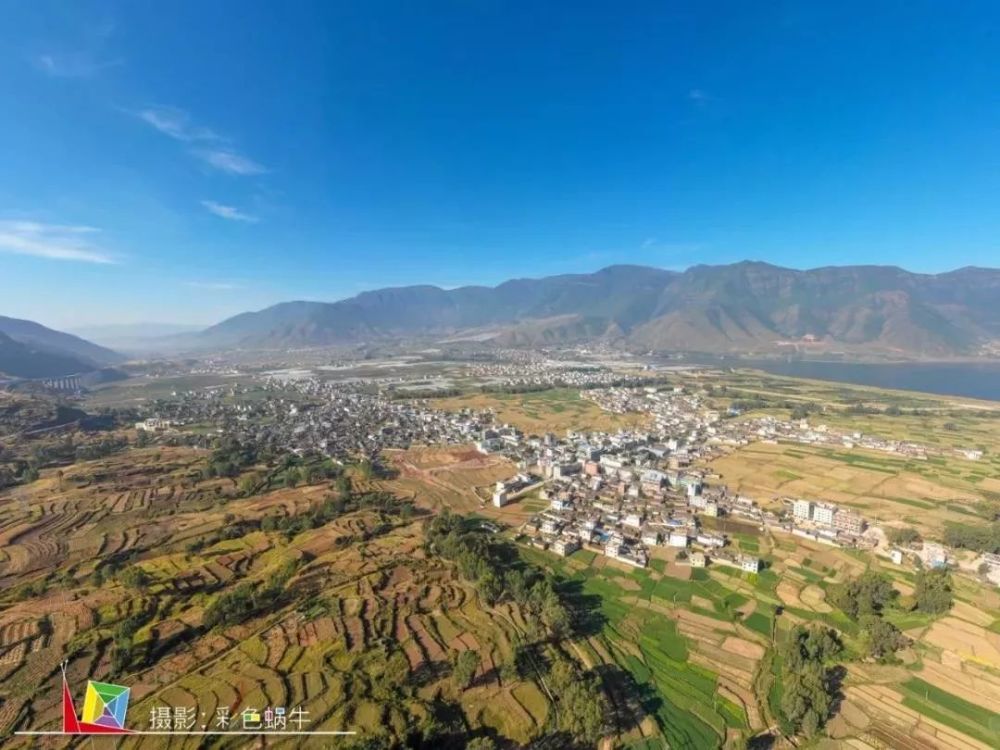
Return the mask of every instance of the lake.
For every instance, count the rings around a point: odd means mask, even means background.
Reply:
[[[1000,362],[940,363],[855,363],[842,362],[761,360],[706,358],[699,363],[759,369],[773,374],[871,386],[883,388],[919,391],[929,393],[1000,401]]]

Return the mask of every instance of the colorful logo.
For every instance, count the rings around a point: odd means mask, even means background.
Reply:
[[[130,691],[128,687],[100,682],[91,681],[87,684],[82,715],[82,722],[123,729]]]
[[[86,689],[82,714],[82,718],[78,719],[64,671],[62,693],[63,732],[73,734],[127,734],[131,732],[124,727],[130,692],[130,688],[123,686],[89,680]]]

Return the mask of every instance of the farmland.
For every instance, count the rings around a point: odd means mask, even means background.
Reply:
[[[191,420],[184,427],[214,451],[156,437],[142,448],[133,430],[47,435],[19,444],[11,465],[50,445],[54,461],[0,493],[0,731],[58,726],[58,666],[64,659],[74,688],[93,677],[131,685],[130,724],[143,729],[154,707],[194,705],[211,721],[217,711],[281,705],[307,710],[313,729],[356,729],[381,748],[432,739],[447,748],[475,737],[492,737],[504,748],[567,741],[567,718],[552,682],[598,684],[607,708],[601,746],[631,748],[735,748],[757,736],[777,733],[790,686],[781,656],[797,625],[831,628],[841,643],[833,709],[817,741],[822,747],[948,749],[997,747],[1000,683],[1000,594],[971,575],[954,576],[954,606],[937,615],[894,604],[883,615],[909,639],[885,664],[863,657],[864,629],[834,604],[835,587],[873,567],[886,575],[903,600],[914,594],[915,571],[856,550],[823,545],[734,517],[699,517],[700,529],[725,534],[732,553],[760,557],[764,568],[755,575],[717,562],[695,569],[676,548],[650,544],[648,566],[636,569],[587,547],[563,558],[532,544],[525,523],[550,503],[537,487],[500,509],[490,503],[492,487],[518,473],[518,452],[483,454],[458,438],[391,443],[365,458],[337,460],[306,450],[229,451],[211,421]],[[688,389],[702,389],[713,410],[759,395],[768,403],[746,414],[792,415],[788,402],[810,403],[809,422],[848,427],[847,404],[904,410],[896,415],[858,413],[869,431],[950,448],[976,446],[985,452],[980,462],[931,454],[925,460],[858,448],[763,442],[712,447],[695,461],[709,479],[776,511],[784,495],[827,500],[934,539],[951,522],[970,524],[996,492],[997,424],[983,404],[799,382],[741,373],[675,376]],[[518,395],[480,394],[429,400],[437,409],[493,408],[497,417],[533,434],[638,425],[642,416],[607,413],[572,389],[560,388]],[[430,532],[450,512],[462,514],[469,535],[502,551],[485,574]],[[571,615],[570,624],[540,635],[541,601],[509,581],[522,571],[542,571]],[[225,389],[189,382],[211,393],[214,413],[275,399],[274,385]],[[289,399],[311,420],[327,399],[289,388]],[[155,390],[104,394],[124,405],[166,395],[160,383]],[[480,654],[468,681],[455,677],[462,652]],[[116,440],[103,458],[82,461],[77,450]],[[292,414],[278,416],[286,435],[299,434]]]
[[[233,479],[200,479],[206,451],[157,448],[74,465],[57,478],[47,472],[36,482],[2,494],[3,592],[0,602],[0,732],[6,735],[15,727],[54,728],[59,720],[58,663],[67,658],[70,684],[82,685],[87,678],[118,680],[132,687],[131,724],[141,729],[155,706],[197,706],[210,720],[220,708],[295,706],[307,711],[314,729],[355,729],[367,735],[401,738],[443,721],[441,711],[457,711],[467,736],[485,732],[523,745],[548,728],[549,699],[531,676],[500,679],[498,670],[522,635],[525,619],[511,601],[492,611],[448,563],[425,554],[421,510],[401,515],[382,499],[372,507],[349,505],[316,526],[281,523],[324,508],[341,508],[331,487],[324,484],[279,489],[245,497],[237,496]],[[450,678],[452,656],[473,649],[482,658],[469,685],[459,689]],[[254,589],[263,600],[238,619],[228,619],[223,603],[232,604],[240,587]],[[155,747],[152,737],[136,744]]]
[[[465,409],[493,409],[499,422],[512,424],[530,435],[548,432],[564,433],[567,429],[613,431],[621,428],[641,426],[643,420],[641,415],[618,415],[605,412],[592,402],[581,398],[579,389],[555,388],[534,393],[514,394],[474,394],[438,399],[432,402],[435,408],[453,412]]]
[[[986,485],[993,486],[997,480],[979,480],[976,475],[982,468],[978,462],[950,459],[913,460],[860,449],[837,449],[799,445],[754,443],[710,462],[709,467],[732,489],[752,496],[765,504],[780,497],[801,497],[831,502],[853,508],[870,517],[913,526],[932,536],[940,536],[945,524],[966,522],[975,512],[975,504],[988,497],[983,491]]]
[[[827,591],[836,583],[863,572],[868,563],[847,552],[801,540],[767,535],[737,542],[758,548],[769,567],[756,576],[727,568],[692,569],[676,562],[672,551],[662,551],[646,570],[635,570],[584,550],[564,559],[526,547],[521,554],[555,572],[576,595],[600,601],[600,627],[574,645],[589,664],[617,666],[627,675],[625,682],[607,685],[616,706],[645,706],[641,722],[626,711],[616,713],[618,737],[628,747],[699,747],[719,746],[741,734],[760,732],[773,722],[783,689],[771,659],[794,625],[821,625],[838,631],[850,653],[859,644],[857,624],[826,602]],[[977,584],[962,582],[956,604],[948,615],[938,618],[891,615],[913,641],[896,666],[880,666],[849,657],[842,689],[843,699],[827,728],[830,737],[851,740],[857,748],[996,748],[1000,718],[1000,635],[991,629],[1000,617],[1000,595]],[[901,593],[912,592],[912,575],[895,566],[883,567]]]
[[[526,548],[521,553],[536,563],[549,566],[577,598],[599,600],[600,619],[593,631],[573,644],[583,660],[599,672],[621,670],[626,677],[605,681],[615,708],[616,729],[622,742],[631,747],[658,747],[701,748],[721,746],[730,738],[766,727],[754,690],[754,674],[770,640],[739,622],[740,612],[750,601],[752,586],[739,578],[675,565],[663,558],[648,570],[633,570],[589,552],[579,552],[564,560]]]

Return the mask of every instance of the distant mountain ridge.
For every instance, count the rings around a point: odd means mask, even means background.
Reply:
[[[232,317],[187,340],[199,348],[273,348],[344,344],[423,336],[450,337],[474,331],[500,345],[523,345],[600,340],[640,349],[716,352],[760,352],[807,347],[928,357],[944,357],[973,354],[1000,343],[1000,269],[966,268],[939,274],[918,274],[887,266],[850,266],[795,270],[749,260],[731,265],[698,265],[681,272],[638,266],[612,266],[594,273],[511,280],[494,287],[472,286],[446,290],[431,285],[380,289],[336,302],[290,302]]]
[[[87,373],[124,361],[124,356],[75,336],[48,328],[32,321],[0,316],[0,373],[19,378],[46,378]]]

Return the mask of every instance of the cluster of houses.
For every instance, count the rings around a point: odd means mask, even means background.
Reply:
[[[134,426],[137,431],[154,432],[160,432],[165,431],[171,428],[171,421],[157,417],[149,417],[144,420],[136,422]]]
[[[711,562],[753,572],[761,569],[760,559],[733,551],[713,519],[726,517],[838,546],[873,546],[865,518],[853,510],[802,498],[786,498],[784,513],[765,510],[748,497],[731,493],[723,484],[705,484],[712,477],[698,467],[728,448],[759,440],[857,446],[918,458],[933,450],[916,444],[809,426],[806,420],[784,421],[769,417],[733,421],[706,406],[699,394],[683,388],[654,385],[594,387],[594,378],[608,378],[614,373],[531,360],[514,367],[509,363],[483,363],[480,376],[539,377],[545,382],[571,374],[588,384],[581,394],[612,413],[645,413],[644,427],[615,433],[567,431],[565,435],[526,435],[514,426],[497,423],[489,410],[439,411],[430,401],[390,399],[383,392],[381,382],[323,380],[311,376],[262,380],[266,398],[252,397],[243,386],[235,385],[177,394],[155,404],[155,415],[135,424],[137,429],[155,433],[188,423],[216,424],[218,432],[279,449],[319,452],[338,459],[416,444],[473,444],[481,453],[506,455],[520,467],[518,476],[496,484],[491,500],[498,508],[536,491],[549,505],[526,525],[534,543],[564,556],[584,547],[632,566],[646,567],[653,549],[663,546],[686,551],[677,557],[698,568]],[[928,568],[949,562],[947,549],[926,541],[918,555]],[[983,562],[1000,579],[1000,555]],[[975,460],[979,451],[969,450],[962,455]]]
[[[707,527],[702,517],[715,518],[728,514],[759,522],[763,514],[749,498],[731,496],[722,488],[705,487],[702,472],[687,467],[690,461],[671,461],[671,450],[666,444],[644,441],[640,435],[624,432],[614,435],[594,433],[583,436],[574,434],[566,441],[555,441],[551,435],[543,438],[539,467],[547,481],[537,495],[549,505],[525,526],[534,543],[564,556],[584,547],[637,568],[647,566],[651,549],[660,546],[692,551],[686,558],[691,565],[702,568],[710,560],[757,573],[762,563],[756,558],[728,551],[728,537]]]
[[[857,447],[925,461],[929,455],[940,455],[944,453],[943,449],[909,441],[903,441],[865,434],[859,431],[844,432],[835,430],[824,424],[811,425],[808,419],[792,420],[782,420],[769,416],[742,421],[741,425],[757,439],[767,442],[782,440],[804,444],[849,448]],[[980,460],[983,454],[981,450],[970,448],[956,448],[948,451],[953,455],[970,460]]]
[[[857,545],[867,526],[865,518],[853,510],[842,508],[834,504],[798,498],[784,500],[786,507],[790,510],[787,528],[794,534],[830,544]]]

